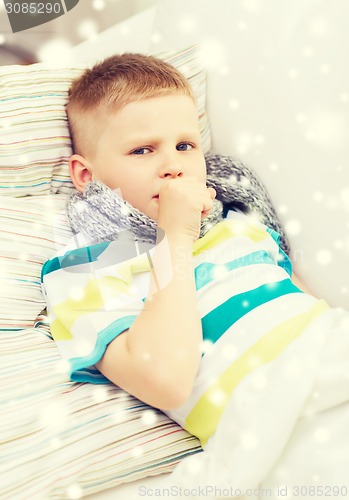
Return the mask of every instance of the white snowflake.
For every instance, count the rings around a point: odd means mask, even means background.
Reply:
[[[83,497],[83,491],[80,486],[76,483],[71,485],[67,488],[67,498],[72,499],[72,500],[79,499]]]
[[[278,170],[279,170],[279,166],[276,162],[272,162],[269,166],[269,169],[274,172]]]
[[[278,209],[277,210],[278,213],[281,214],[287,214],[289,212],[289,208],[285,205],[279,205]]]
[[[187,470],[190,475],[195,474],[200,471],[201,467],[202,468],[201,462],[197,457],[191,456],[190,459],[186,461],[186,466]]]
[[[92,5],[93,9],[97,11],[101,11],[105,9],[106,5],[105,0],[92,0]]]
[[[207,38],[202,41],[199,48],[199,57],[203,66],[207,69],[217,70],[222,66],[226,65],[227,57],[227,48],[224,43],[221,42],[216,39]]]
[[[77,31],[80,37],[84,39],[91,39],[96,38],[96,37],[98,33],[98,26],[96,22],[92,19],[85,19],[78,23],[77,27]]]
[[[299,112],[296,116],[296,121],[299,123],[304,123],[307,119],[307,115],[305,113],[301,112]]]
[[[218,406],[222,406],[225,404],[227,397],[226,393],[221,389],[215,389],[210,395],[210,400],[213,405]]]
[[[178,26],[180,30],[184,33],[190,33],[194,32],[197,28],[197,19],[192,16],[182,16],[178,22]]]
[[[333,257],[331,252],[327,249],[320,249],[316,254],[316,259],[318,263],[322,265],[326,265],[330,263],[332,261]]]
[[[97,403],[101,403],[107,400],[108,400],[109,396],[108,390],[106,387],[98,386],[93,389],[92,396],[93,400]]]
[[[234,110],[239,108],[240,107],[240,103],[238,99],[231,99],[228,104],[229,107]]]
[[[328,74],[330,72],[330,68],[327,64],[323,64],[320,69],[323,74]]]
[[[144,450],[143,447],[139,446],[135,446],[137,447],[133,447],[131,451],[132,456],[136,458],[142,456],[144,454]]]
[[[247,23],[243,21],[240,21],[237,26],[238,30],[241,31],[245,31],[247,28]]]
[[[262,390],[266,388],[268,382],[267,377],[263,374],[256,374],[252,377],[251,381],[252,387],[258,390]]]
[[[250,432],[246,431],[241,434],[240,439],[241,443],[243,447],[244,448],[248,450],[256,449],[258,445],[258,437],[254,434]]]
[[[225,345],[222,351],[222,357],[226,358],[227,359],[231,359],[236,357],[238,353],[238,348],[232,343],[228,343],[230,344]]]
[[[346,187],[340,191],[340,193],[339,197],[343,207],[345,210],[349,211],[349,187]]]
[[[287,234],[292,235],[296,235],[300,233],[302,229],[301,222],[295,219],[291,219],[285,223],[285,229]]]
[[[50,429],[56,433],[65,428],[68,422],[70,426],[69,417],[69,413],[67,408],[62,402],[54,401],[49,401],[46,406],[41,409],[39,420],[41,425],[46,428]]]
[[[65,38],[61,37],[55,37],[55,38],[43,43],[37,51],[36,55],[39,62],[44,62],[48,64],[54,61],[54,65],[61,64],[65,64],[70,61],[72,55],[71,51],[72,43]]]
[[[69,296],[70,300],[75,301],[77,302],[82,300],[83,299],[85,295],[85,291],[83,287],[79,286],[74,286],[70,288],[69,292]]]
[[[229,271],[226,265],[218,265],[214,268],[213,273],[213,275],[215,280],[220,280],[226,278],[229,273]]]
[[[262,12],[261,11],[263,7],[263,1],[261,0],[242,0],[242,7],[248,12],[252,14],[256,14],[260,12]]]
[[[295,79],[299,77],[299,70],[296,68],[290,68],[288,72],[288,76],[292,79]]]
[[[312,199],[314,200],[312,201],[318,202],[322,202],[324,199],[324,194],[322,192],[318,191],[314,193],[313,194]]]
[[[309,57],[313,56],[314,52],[314,49],[310,46],[306,46],[303,48],[303,52],[302,52],[305,57]]]
[[[158,417],[155,411],[150,409],[145,411],[144,411],[141,418],[142,422],[146,425],[151,425],[156,423],[158,419]]]
[[[317,38],[318,38],[322,37],[326,35],[328,31],[328,24],[327,20],[323,18],[318,17],[312,19],[309,25],[309,33],[312,37]]]
[[[157,32],[156,32],[151,35],[151,42],[156,43],[157,43],[161,42],[162,38],[163,38],[161,34]]]
[[[50,440],[49,445],[50,449],[53,451],[58,449],[62,446],[62,442],[60,438],[56,437],[54,437]]]
[[[236,143],[236,149],[238,154],[245,154],[248,152],[252,145],[253,141],[251,133],[247,131],[238,133],[236,133],[235,139]]]
[[[330,437],[330,433],[328,429],[325,427],[319,427],[314,431],[313,436],[315,441],[320,444],[324,444],[329,441]]]
[[[256,145],[263,145],[265,142],[265,138],[262,134],[258,134],[254,137],[254,141]]]
[[[214,346],[211,340],[205,339],[201,344],[201,352],[207,354],[212,350]]]
[[[305,132],[305,137],[307,141],[312,142],[323,149],[330,150],[334,150],[345,147],[347,142],[347,127],[345,115],[339,111],[334,111],[326,109],[321,109],[309,115],[309,118],[307,122],[308,127]]]

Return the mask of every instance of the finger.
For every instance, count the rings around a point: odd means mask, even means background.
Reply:
[[[202,219],[209,215],[211,211],[211,209],[207,210],[205,210],[201,212],[201,219]]]
[[[215,189],[210,187],[208,187],[207,190],[208,190],[212,200],[216,197],[216,193],[217,194]]]
[[[213,207],[213,201],[214,200],[210,199],[205,202],[204,201],[204,206],[202,211],[201,212],[202,216],[204,213],[204,216],[210,213],[210,212]]]

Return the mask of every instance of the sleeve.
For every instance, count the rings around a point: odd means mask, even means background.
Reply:
[[[269,227],[263,223],[254,219],[253,220],[253,224],[267,232],[268,234],[276,244],[278,252],[277,257],[277,264],[281,267],[286,270],[290,277],[292,276],[293,268],[291,260],[282,247],[282,237],[279,232],[274,229]],[[228,219],[233,218],[237,218],[241,217],[246,220],[247,216],[240,210],[235,208],[227,212],[226,217]],[[252,219],[249,219],[250,224]]]
[[[279,247],[279,251],[277,259],[278,263],[280,267],[284,268],[291,278],[293,272],[293,268],[292,263],[288,255],[286,254],[281,245],[282,241],[281,235],[276,231],[270,227],[264,226],[266,230],[270,235]]]
[[[146,295],[149,289],[150,265],[146,254],[111,265],[110,261],[115,260],[117,242],[108,242],[72,250],[45,263],[42,270],[41,281],[49,316],[51,334],[57,345],[62,358],[66,361],[70,379],[77,382],[110,383],[94,365],[101,359],[109,343],[130,327],[143,308]]]

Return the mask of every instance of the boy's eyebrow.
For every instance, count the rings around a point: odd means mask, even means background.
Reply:
[[[133,144],[146,144],[157,143],[161,141],[161,138],[156,137],[152,136],[147,136],[143,135],[145,136],[136,136],[126,137],[128,138],[123,141],[125,146]],[[181,139],[178,140],[181,140],[188,139],[192,138],[198,140],[199,138],[199,133],[196,131],[185,131],[180,134]]]

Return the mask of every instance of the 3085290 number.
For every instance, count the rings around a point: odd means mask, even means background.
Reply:
[[[314,497],[318,498],[322,496],[327,497],[346,497],[348,492],[348,487],[344,485],[342,486],[327,486],[314,485],[310,486],[292,486],[292,493],[294,497]]]
[[[61,3],[56,2],[54,3],[47,3],[45,4],[41,2],[20,3],[16,2],[17,3],[5,3],[5,9],[8,14],[35,14],[33,15],[42,14],[49,14],[53,13],[56,14],[63,13],[63,9]]]

